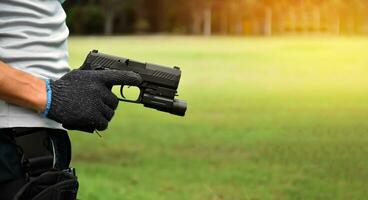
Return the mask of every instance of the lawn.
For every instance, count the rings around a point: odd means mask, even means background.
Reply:
[[[79,200],[201,200],[294,199],[350,199],[368,199],[368,38],[292,37],[257,38],[219,37],[208,38],[194,37],[141,36],[137,37],[73,37],[69,40],[70,64],[75,67],[80,66],[89,50],[98,49],[103,52],[135,59],[171,66],[177,65],[181,67],[183,74],[179,92],[181,98],[187,100],[189,105],[187,115],[183,118],[170,115],[136,105],[121,103],[108,130],[102,133],[103,137],[77,132],[71,132],[74,152],[72,165],[77,168],[81,185]]]

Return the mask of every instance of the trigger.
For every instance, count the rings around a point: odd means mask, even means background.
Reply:
[[[123,91],[124,87],[123,84],[120,88],[120,93],[122,98],[125,99],[127,98],[125,97]]]

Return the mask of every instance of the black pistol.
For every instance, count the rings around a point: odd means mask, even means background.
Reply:
[[[124,97],[123,90],[125,85],[121,85],[120,90],[121,98],[118,99],[125,102],[143,104],[145,107],[152,108],[165,112],[180,116],[184,116],[187,109],[187,102],[175,98],[177,95],[177,91],[181,76],[181,71],[179,67],[175,67],[171,68],[154,64],[140,62],[124,58],[101,53],[96,50],[92,50],[88,55],[84,63],[80,68],[82,70],[117,70],[132,71],[139,74],[142,78],[142,84],[137,87],[141,90],[137,100],[129,100]]]

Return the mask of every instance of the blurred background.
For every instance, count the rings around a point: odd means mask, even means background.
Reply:
[[[105,53],[168,66],[180,66],[183,72],[179,90],[179,98],[187,100],[189,105],[187,115],[183,118],[170,115],[136,105],[121,103],[107,131],[102,132],[103,137],[71,131],[73,146],[73,166],[77,168],[81,184],[79,199],[97,200],[101,199],[154,200],[194,200],[333,199],[366,199],[368,195],[368,91],[368,1],[364,0],[106,0],[67,0],[64,5],[71,34],[69,41],[70,65],[78,69],[90,50],[97,49]]]
[[[201,35],[219,34],[224,35],[261,35],[266,36],[292,34],[319,34],[350,35],[355,34],[368,35],[368,2],[364,0],[252,0],[134,0],[71,0],[64,3],[67,10],[69,27],[72,34],[101,34],[105,35],[143,33],[149,34],[156,33],[167,33]]]

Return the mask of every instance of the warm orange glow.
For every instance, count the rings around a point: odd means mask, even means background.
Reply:
[[[238,0],[234,1],[214,0],[210,6],[212,13],[212,32],[263,35],[310,33],[347,34],[368,34],[368,1],[364,0],[357,0],[353,1],[345,0]]]

